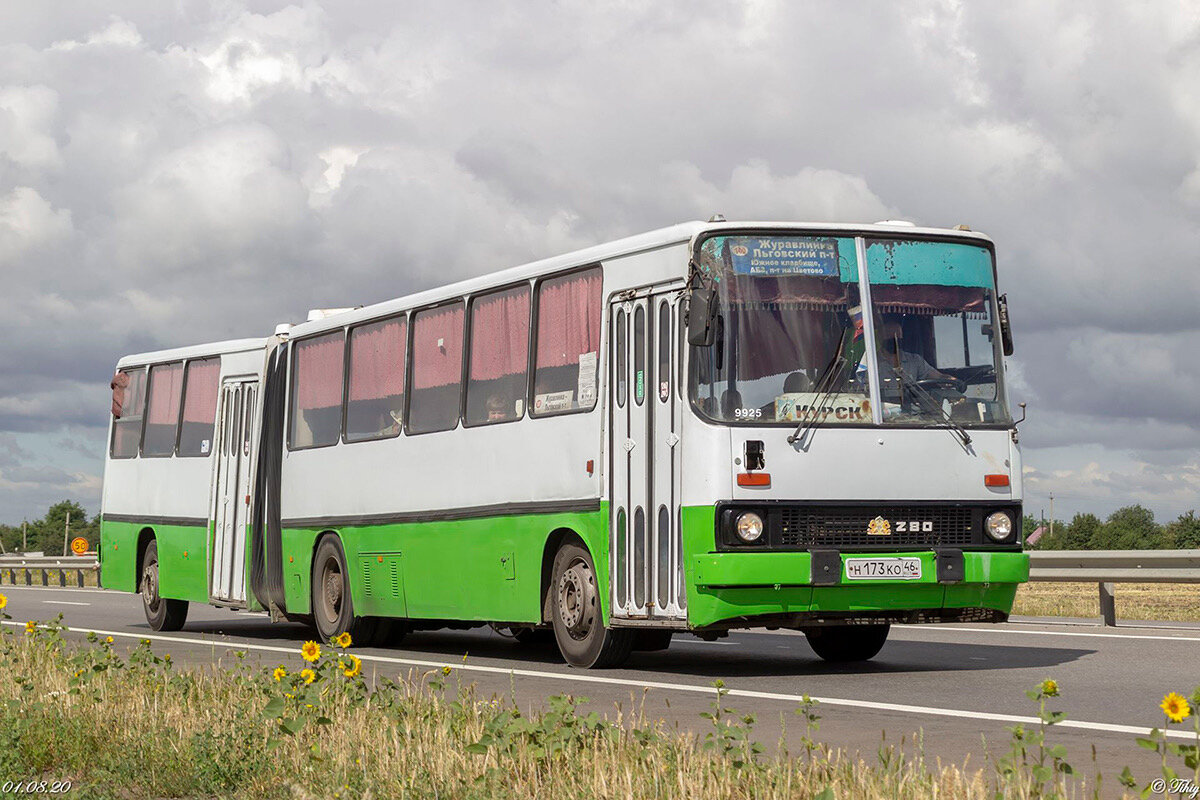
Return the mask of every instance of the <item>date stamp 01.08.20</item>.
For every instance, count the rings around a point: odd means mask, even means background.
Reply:
[[[65,795],[71,791],[72,783],[68,780],[51,780],[31,779],[17,781],[7,780],[0,784],[0,797],[13,796],[52,795]]]

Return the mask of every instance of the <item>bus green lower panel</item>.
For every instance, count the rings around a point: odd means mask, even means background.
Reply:
[[[585,542],[593,556],[600,588],[608,585],[607,503],[599,511],[517,515],[460,520],[415,522],[338,528],[351,580],[351,596],[358,615],[535,623],[541,621],[543,565],[547,542],[555,531],[573,531]],[[285,598],[289,613],[311,613],[312,560],[317,540],[326,529],[285,529],[282,534]],[[608,620],[608,599],[603,590],[600,594],[603,618]]]
[[[692,557],[686,567],[695,588],[689,597],[688,622],[695,628],[746,617],[804,612],[896,611],[915,609],[957,608],[988,608],[1010,613],[1018,584],[1028,579],[1028,557],[1025,553],[964,552],[964,583],[937,583],[935,555],[929,551],[877,554],[915,556],[922,560],[922,578],[910,581],[850,581],[840,575],[838,585],[802,585],[810,583],[811,559],[807,552],[705,553]]]
[[[129,522],[111,522],[104,520],[101,527],[100,559],[101,563],[101,582],[105,588],[129,592],[138,592],[137,560],[139,539],[142,531],[149,531],[157,543],[159,566],[159,589],[162,597],[207,603],[209,599],[207,587],[207,528],[202,526],[159,525]]]

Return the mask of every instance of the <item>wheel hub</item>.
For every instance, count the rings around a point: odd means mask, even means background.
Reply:
[[[563,573],[558,586],[558,607],[560,620],[572,638],[581,639],[587,636],[593,624],[596,592],[594,579],[586,563],[577,560]]]
[[[326,565],[322,583],[325,617],[331,622],[336,621],[340,614],[340,607],[343,594],[343,583],[340,571],[331,565]]]
[[[159,601],[157,562],[152,562],[144,565],[142,580],[142,592],[144,601],[151,611],[156,611]]]

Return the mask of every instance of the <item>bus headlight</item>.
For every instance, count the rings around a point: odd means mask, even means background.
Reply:
[[[762,518],[757,514],[753,512],[745,512],[738,516],[735,526],[736,532],[738,536],[743,542],[752,543],[758,540],[762,535],[764,528],[764,524]]]
[[[1007,514],[1003,512],[994,512],[987,517],[985,523],[985,530],[991,538],[997,541],[1002,541],[1008,538],[1012,532],[1013,524],[1011,517]]]

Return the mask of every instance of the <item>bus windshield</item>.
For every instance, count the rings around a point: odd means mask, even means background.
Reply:
[[[873,425],[871,360],[867,357],[864,321],[874,325],[878,369],[877,396],[884,425],[989,425],[1009,422],[997,370],[999,347],[990,251],[983,247],[949,242],[867,239],[866,248],[871,310],[864,315],[854,238],[846,237],[741,235],[708,237],[699,245],[698,268],[716,283],[718,307],[714,345],[692,349],[690,377],[692,399],[699,413],[717,422],[758,424],[811,422],[836,425]]]

